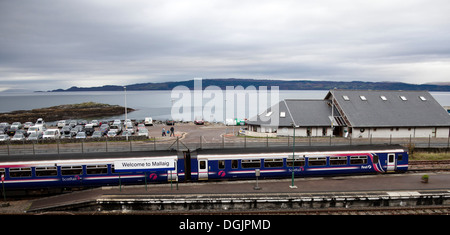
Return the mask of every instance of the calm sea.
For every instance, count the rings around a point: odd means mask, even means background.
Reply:
[[[92,101],[95,102],[125,106],[125,93],[116,91],[103,91],[101,92],[55,92],[51,93],[44,92],[32,93],[0,93],[0,112],[8,112],[16,110],[28,110],[65,104],[72,104]],[[165,120],[171,117],[171,109],[173,100],[171,98],[171,90],[165,91],[127,91],[126,96],[127,102],[127,106],[138,110],[128,114],[128,118],[133,119],[143,119],[146,117],[151,117],[158,120]],[[326,90],[279,90],[279,100],[288,99],[323,99],[328,91]],[[450,92],[430,92],[435,99],[443,106],[450,106]],[[112,119],[117,118],[124,119],[124,115],[114,117],[109,117],[106,119]],[[204,99],[203,106],[206,102],[210,99]]]

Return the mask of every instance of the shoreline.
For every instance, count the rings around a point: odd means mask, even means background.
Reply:
[[[117,105],[112,105],[100,103],[92,102],[83,102],[85,103],[73,104],[68,104],[35,109],[29,110],[18,110],[4,113],[0,113],[0,122],[19,122],[23,123],[28,122],[35,122],[39,118],[43,118],[47,122],[51,122],[68,119],[86,119],[104,117],[109,117],[124,114],[125,110],[125,107]],[[127,107],[127,112],[129,113],[135,111],[135,109]]]

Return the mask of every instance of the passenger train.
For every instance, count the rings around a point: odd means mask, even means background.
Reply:
[[[260,178],[286,178],[291,177],[293,171],[295,177],[346,175],[376,173],[405,172],[408,168],[408,152],[399,145],[371,145],[368,146],[297,147],[294,152],[292,147],[257,148],[235,149],[197,149],[193,151],[177,151],[173,150],[161,151],[134,152],[94,153],[6,156],[0,157],[0,173],[3,186],[6,192],[14,190],[33,191],[61,190],[65,188],[78,188],[125,184],[136,184],[177,181],[182,182],[190,182],[212,180],[255,178],[256,169],[260,170]],[[114,165],[124,161],[138,161],[146,159],[156,160],[161,159],[173,161],[172,168],[132,170],[120,170]]]

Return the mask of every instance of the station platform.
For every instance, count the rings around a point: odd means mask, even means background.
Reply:
[[[291,179],[258,179],[258,185],[259,189],[255,189],[256,180],[212,182],[160,184],[116,186],[91,189],[38,199],[33,201],[27,212],[58,211],[83,211],[94,210],[98,211],[127,210],[167,211],[194,210],[271,209],[281,207],[289,208],[336,207],[363,206],[369,205],[384,206],[411,206],[423,203],[445,205],[450,203],[450,172],[432,172],[430,173],[415,173],[353,176],[302,178],[295,178],[294,182],[295,188],[291,188]],[[422,183],[420,177],[425,174],[429,174],[429,183]]]

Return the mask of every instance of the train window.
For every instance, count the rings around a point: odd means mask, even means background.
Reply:
[[[299,157],[297,154],[294,158],[294,167],[296,167],[305,166],[305,162],[304,158],[299,158]],[[286,158],[286,163],[287,167],[292,167],[292,156]]]
[[[261,166],[261,161],[260,159],[256,159],[254,160],[242,160],[241,163],[241,167],[244,168],[260,168]]]
[[[51,166],[47,167],[36,167],[35,170],[36,171],[35,173],[37,177],[48,176],[57,176],[57,167],[55,166]]]
[[[374,155],[373,158],[373,163],[376,164],[379,162],[379,156],[378,155]]]
[[[9,174],[11,178],[27,177],[31,177],[31,168],[10,168],[9,170]]]
[[[220,169],[224,169],[225,167],[225,160],[219,160],[218,163],[218,168]]]
[[[367,156],[351,156],[350,159],[350,164],[354,165],[367,164]]]
[[[198,162],[200,163],[199,168],[204,170],[205,168],[206,170],[206,160],[202,160]]]
[[[402,154],[398,154],[397,161],[402,161],[403,154],[402,156]]]
[[[61,166],[61,175],[81,175],[83,170],[82,167],[83,166]]]
[[[283,159],[264,159],[264,167],[268,168],[283,167]]]
[[[107,174],[108,172],[108,170],[107,165],[88,165],[90,166],[86,166],[86,173],[89,174]]]
[[[347,165],[347,157],[345,156],[339,156],[335,157],[330,157],[330,165]]]
[[[308,166],[325,166],[327,163],[327,157],[312,157],[308,158]]]
[[[232,169],[237,169],[238,167],[238,160],[232,160],[231,164],[232,162]]]

